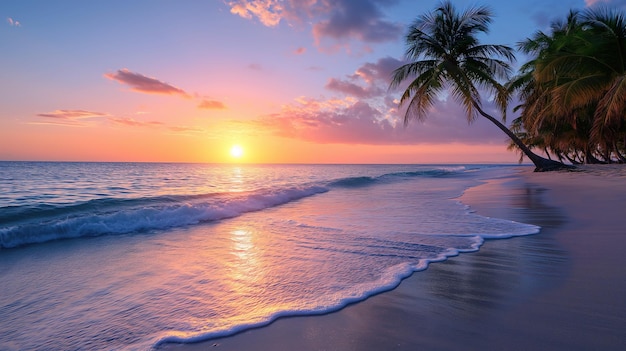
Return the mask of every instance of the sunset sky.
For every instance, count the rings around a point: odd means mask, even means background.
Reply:
[[[0,160],[109,161],[309,163],[428,163],[517,162],[518,154],[505,150],[508,143],[504,134],[482,118],[469,126],[460,105],[442,96],[425,123],[413,122],[405,129],[397,102],[401,91],[388,90],[390,73],[403,62],[405,29],[417,16],[433,9],[439,0],[193,0],[171,1],[149,0],[68,1],[1,0],[0,5],[0,73]],[[538,0],[516,1],[488,0],[460,0],[453,3],[461,10],[472,4],[489,5],[495,14],[490,34],[483,38],[483,43],[514,45],[538,30],[547,30],[551,20],[565,17],[569,9],[604,4],[626,10],[626,0]],[[233,145],[240,145],[244,155],[237,160],[230,152]],[[518,65],[526,60],[518,53]]]

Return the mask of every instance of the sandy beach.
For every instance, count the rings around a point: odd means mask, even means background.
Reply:
[[[317,316],[282,318],[265,327],[246,331],[233,336],[194,344],[167,344],[160,347],[165,350],[478,350],[626,350],[626,241],[624,200],[626,196],[626,168],[617,166],[582,167],[583,172],[535,173],[523,167],[516,176],[491,180],[468,191],[459,199],[483,216],[503,218],[542,226],[540,234],[510,239],[487,241],[478,252],[459,255],[442,262],[431,264],[427,270],[413,274],[395,289],[349,306],[338,312]]]

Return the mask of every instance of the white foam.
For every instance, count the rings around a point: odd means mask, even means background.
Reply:
[[[242,195],[234,195],[226,199],[216,200],[212,197],[209,202],[189,203],[180,203],[172,205],[147,207],[126,209],[122,208],[101,214],[91,213],[84,215],[72,216],[68,214],[44,222],[23,224],[0,228],[0,248],[8,248],[60,239],[65,239],[92,236],[123,234],[165,229],[230,218],[252,211],[257,211],[328,191],[318,186],[299,188],[291,188],[261,191]]]

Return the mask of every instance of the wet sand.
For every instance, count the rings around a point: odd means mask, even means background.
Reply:
[[[458,255],[443,262],[431,264],[427,270],[413,274],[395,289],[327,315],[283,318],[265,327],[246,331],[232,336],[194,344],[165,344],[160,349],[175,350],[460,350],[626,350],[626,193],[626,168],[611,166],[585,168],[585,172],[533,174],[528,167],[521,168],[518,176],[490,180],[482,185],[469,190],[459,199],[481,215],[508,219],[542,226],[540,234],[509,239],[486,241],[478,252]]]

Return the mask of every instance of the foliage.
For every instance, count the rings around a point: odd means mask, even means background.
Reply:
[[[478,35],[488,32],[488,27],[492,19],[492,13],[486,6],[471,7],[462,12],[458,12],[450,1],[444,1],[433,11],[419,16],[409,28],[406,38],[407,47],[405,55],[409,62],[394,70],[390,87],[395,88],[404,82],[409,81],[400,101],[400,105],[408,103],[404,121],[405,125],[413,119],[424,120],[439,94],[446,90],[465,108],[469,123],[479,115],[489,120],[510,137],[512,141],[536,166],[539,171],[558,169],[564,167],[562,163],[548,160],[535,154],[511,131],[501,122],[483,110],[481,100],[481,91],[492,93],[496,104],[501,110],[504,118],[510,92],[500,82],[509,78],[512,70],[510,62],[514,60],[513,48],[502,45],[487,45],[479,42]]]
[[[573,163],[624,162],[626,151],[626,21],[624,14],[607,8],[597,8],[584,11],[570,11],[565,20],[552,22],[550,33],[538,32],[518,44],[520,51],[530,55],[531,59],[521,67],[519,74],[507,84],[509,92],[517,92],[521,102],[515,109],[522,113],[514,123],[516,133],[532,147],[540,148],[562,160],[566,159]],[[510,148],[517,148],[513,143]]]

